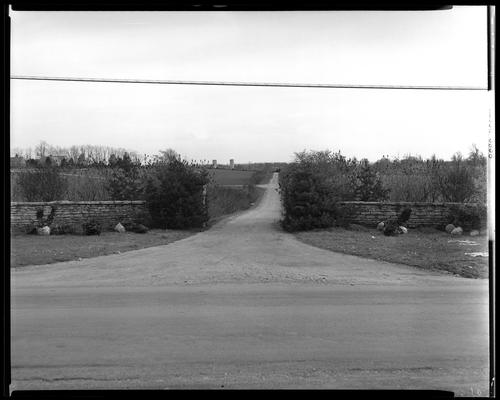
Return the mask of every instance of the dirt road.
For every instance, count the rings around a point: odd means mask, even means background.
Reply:
[[[276,174],[258,207],[223,221],[208,231],[168,245],[109,256],[42,266],[24,267],[12,272],[12,370],[13,388],[166,388],[170,387],[287,388],[394,388],[451,390],[462,395],[488,395],[488,289],[486,280],[473,280],[330,252],[301,243],[279,229],[280,206]]]

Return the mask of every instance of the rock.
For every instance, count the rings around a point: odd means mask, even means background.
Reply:
[[[37,228],[37,234],[40,235],[50,235],[50,227],[46,226],[45,226],[41,228]]]
[[[384,222],[380,222],[377,226],[377,230],[382,231],[383,231],[385,225]]]
[[[118,223],[114,228],[115,231],[120,233],[124,233],[126,230],[124,226],[120,223]]]
[[[399,229],[402,234],[407,234],[408,232],[407,228],[403,226],[400,226]]]
[[[452,224],[448,224],[447,226],[446,224],[445,230],[447,233],[451,233],[455,228],[456,227]]]
[[[451,234],[452,235],[462,235],[463,231],[464,230],[460,227],[458,227],[454,229],[450,232]]]
[[[477,230],[473,230],[470,232],[470,236],[477,236],[481,233]]]

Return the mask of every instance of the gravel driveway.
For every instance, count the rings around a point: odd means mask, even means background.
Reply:
[[[167,245],[112,255],[42,266],[28,266],[12,271],[12,389],[304,388],[363,389],[436,389],[453,391],[462,396],[488,395],[488,282],[429,272],[410,267],[335,253],[306,245],[279,229],[280,203],[275,173],[259,206],[222,221],[210,230]]]

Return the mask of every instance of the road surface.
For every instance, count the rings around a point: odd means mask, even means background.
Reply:
[[[79,261],[20,268],[12,271],[12,389],[36,389],[291,388],[370,389],[433,389],[450,390],[461,396],[488,396],[488,280],[475,280],[336,253],[310,246],[279,230],[280,207],[276,173],[258,206],[223,221],[209,230],[168,245]]]

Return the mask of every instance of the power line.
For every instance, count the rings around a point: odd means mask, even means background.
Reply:
[[[147,84],[182,85],[222,86],[240,86],[263,87],[280,87],[303,88],[325,88],[348,89],[403,89],[426,90],[482,90],[486,91],[487,87],[461,86],[423,86],[401,85],[370,85],[348,84],[321,84],[299,83],[280,83],[258,82],[235,82],[213,81],[195,81],[173,80],[151,80],[129,79],[91,78],[61,77],[25,76],[11,76],[11,79],[22,80],[57,81],[76,82],[107,83],[124,83]]]

